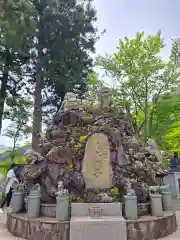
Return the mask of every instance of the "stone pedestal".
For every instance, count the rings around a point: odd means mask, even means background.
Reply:
[[[56,217],[56,204],[51,204],[41,203],[40,206],[40,215],[45,217],[54,218]]]
[[[162,201],[162,195],[160,194],[151,194],[150,197],[151,208],[151,212],[152,216],[156,216],[159,217],[163,216]]]
[[[22,192],[15,192],[15,190],[12,194],[12,198],[11,203],[12,211],[13,213],[17,213],[22,211],[24,206],[24,193]]]
[[[150,202],[146,202],[148,203],[138,203],[137,206],[138,212],[138,216],[142,216],[149,215],[150,211]]]
[[[28,196],[28,209],[27,214],[28,218],[38,218],[40,215],[40,195],[36,194],[32,195],[34,194]]]
[[[126,223],[125,219],[121,217],[104,217],[100,218],[82,217],[72,217],[70,223],[70,240],[106,240],[104,239],[115,240],[119,239],[123,240],[127,240]]]
[[[67,196],[57,196],[56,211],[56,220],[61,221],[67,221],[69,217],[69,197]]]
[[[126,196],[128,195],[124,196],[125,204],[125,215],[126,219],[137,219],[138,215],[137,206],[137,197],[135,196]]]
[[[172,197],[171,192],[163,192],[162,195],[162,202],[163,210],[166,211],[172,211],[173,208],[172,203]]]

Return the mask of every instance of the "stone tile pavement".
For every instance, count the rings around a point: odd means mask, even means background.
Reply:
[[[158,240],[180,240],[180,211],[176,211],[176,215],[178,227],[178,229],[175,233],[164,238]]]
[[[6,226],[6,219],[7,211],[3,212],[5,213],[0,213],[0,239],[5,240],[24,240],[21,238],[15,237],[7,231]]]

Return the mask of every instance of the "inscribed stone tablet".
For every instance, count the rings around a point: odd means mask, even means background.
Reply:
[[[86,185],[87,190],[88,189],[93,188],[97,188],[101,189],[108,188],[112,186],[112,170],[110,160],[110,152],[109,143],[107,138],[104,134],[100,133],[96,133],[91,136],[88,139],[86,146],[85,153],[83,161],[83,167],[82,171]]]

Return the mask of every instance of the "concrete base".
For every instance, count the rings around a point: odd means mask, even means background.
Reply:
[[[159,217],[145,216],[140,218],[136,220],[131,220],[125,221],[120,217],[113,217],[91,218],[85,217],[77,218],[73,218],[71,222],[71,227],[72,237],[69,236],[70,227],[70,223],[68,220],[67,222],[57,221],[54,219],[45,217],[36,219],[28,219],[26,214],[17,214],[7,213],[7,227],[10,233],[17,237],[30,240],[67,240],[74,239],[81,240],[81,239],[86,240],[85,236],[94,234],[92,238],[87,238],[89,240],[94,240],[98,239],[109,240],[117,239],[124,240],[124,239],[131,240],[153,240],[161,238],[163,239],[177,230],[177,225],[176,216],[174,212],[165,212],[163,217]],[[124,237],[124,230],[126,235],[127,233],[127,238]],[[4,219],[2,224],[6,224],[5,223],[6,219]],[[5,229],[5,225],[1,226]],[[4,238],[0,236],[0,239],[4,239]],[[78,235],[76,239],[76,234]],[[75,237],[73,238],[73,234]]]
[[[100,218],[80,217],[72,217],[70,223],[70,240],[102,240],[106,239],[111,240],[115,240],[119,239],[123,240],[127,240],[126,221],[121,217],[104,217]]]

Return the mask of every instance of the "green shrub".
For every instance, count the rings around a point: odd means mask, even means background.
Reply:
[[[82,203],[83,201],[83,199],[81,197],[73,195],[74,194],[70,193],[70,202],[73,203]]]
[[[10,167],[12,163],[12,160],[10,159],[5,162],[0,162],[0,172],[2,176],[6,176],[7,172]],[[26,161],[26,157],[22,156],[23,157],[15,158],[13,162],[17,164],[24,164]]]

